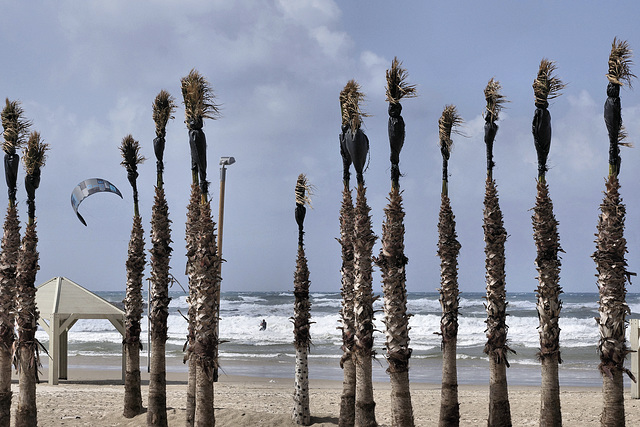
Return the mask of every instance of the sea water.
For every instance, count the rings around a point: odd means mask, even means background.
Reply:
[[[293,292],[223,292],[221,300],[220,338],[223,342],[219,347],[222,374],[293,378],[295,354],[293,346]],[[566,293],[561,295],[563,303],[560,321],[561,332],[560,339],[562,363],[559,372],[561,385],[584,386],[597,386],[601,384],[597,346],[599,335],[595,319],[598,315],[598,295],[594,293]],[[540,383],[540,365],[536,355],[539,349],[538,321],[534,293],[508,293],[507,321],[509,346],[516,352],[509,355],[508,383],[516,385],[535,385]],[[438,334],[441,311],[437,293],[408,293],[408,308],[410,315],[410,346],[413,350],[410,362],[410,380],[419,382],[439,383],[441,379],[441,339]],[[343,379],[339,363],[342,354],[339,315],[341,297],[339,293],[311,293],[311,300],[311,347],[309,372],[311,378]],[[489,381],[489,359],[483,351],[486,342],[484,293],[462,293],[460,299],[457,351],[458,378],[460,384],[483,384]],[[120,356],[122,337],[107,320],[79,320],[68,334],[68,356]],[[187,332],[187,302],[185,292],[171,292],[166,351],[168,370],[180,371],[188,369],[181,363]],[[387,381],[383,327],[382,296],[376,303],[374,345],[376,353],[373,370],[374,380]],[[628,318],[640,318],[640,294],[627,294],[627,302],[632,312]],[[122,307],[124,292],[97,292],[106,300]],[[141,338],[144,348],[141,355],[145,356],[148,349],[147,318],[143,316]],[[41,328],[35,336],[45,345],[49,342],[46,334]],[[268,323],[265,331],[259,326],[263,319]]]

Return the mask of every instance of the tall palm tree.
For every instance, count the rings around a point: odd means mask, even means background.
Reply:
[[[157,166],[157,184],[155,190],[155,201],[152,209],[151,230],[151,241],[153,246],[151,250],[151,282],[149,318],[150,322],[151,350],[147,424],[155,426],[167,426],[166,401],[166,371],[165,348],[167,337],[167,328],[168,308],[170,301],[168,294],[170,268],[169,263],[172,250],[170,246],[171,240],[170,220],[168,214],[168,207],[163,185],[163,172],[164,168],[163,157],[165,143],[166,125],[176,107],[173,97],[166,90],[161,90],[152,104],[153,116],[156,129],[156,137],[153,142]]]
[[[350,172],[351,160],[346,145],[345,136],[350,123],[345,106],[352,90],[357,87],[355,81],[351,79],[341,92],[339,97],[341,109],[342,122],[340,136],[340,151],[343,162],[343,180],[342,203],[340,213],[340,237],[339,242],[341,246],[342,261],[341,272],[341,291],[342,299],[340,316],[343,346],[342,346],[343,354],[340,361],[340,365],[343,370],[343,390],[341,398],[339,421],[339,427],[350,427],[354,425],[355,419],[356,372],[353,353],[355,340],[354,283],[354,209],[350,184]]]
[[[144,232],[142,226],[142,220],[139,212],[137,182],[138,175],[137,166],[146,159],[139,153],[140,147],[139,142],[130,135],[126,135],[123,139],[119,148],[123,159],[121,165],[125,167],[128,179],[133,191],[134,212],[132,229],[128,249],[128,257],[126,262],[127,278],[126,294],[124,299],[125,317],[125,336],[124,341],[125,363],[125,384],[124,407],[123,415],[127,418],[131,418],[143,412],[140,378],[140,352],[142,345],[140,338],[141,327],[140,323],[143,310],[142,285],[146,259],[144,248]]]
[[[296,357],[294,387],[294,405],[292,419],[297,425],[311,425],[311,420],[309,401],[308,356],[311,342],[310,331],[311,305],[309,297],[309,273],[303,239],[304,233],[303,229],[306,210],[306,205],[310,205],[310,197],[312,193],[312,188],[304,174],[299,174],[295,189],[295,198],[296,202],[295,217],[298,227],[298,246],[296,268],[294,276],[294,315],[292,319],[294,326],[294,346],[296,350]]]
[[[388,129],[391,154],[391,189],[389,195],[389,203],[385,209],[386,218],[383,226],[381,251],[375,261],[382,273],[384,304],[386,347],[386,358],[389,364],[387,371],[390,377],[391,389],[391,404],[392,426],[414,426],[409,379],[409,360],[412,351],[409,345],[409,316],[407,312],[406,274],[405,269],[408,260],[404,252],[404,213],[399,182],[400,173],[399,166],[399,157],[405,138],[405,125],[401,113],[402,107],[399,100],[416,96],[416,87],[405,82],[408,74],[398,59],[394,58],[390,69],[386,71],[386,99],[389,103],[388,111],[389,115]]]
[[[507,235],[503,222],[503,216],[499,204],[496,185],[493,175],[493,144],[498,128],[496,122],[500,106],[505,100],[499,93],[500,84],[492,79],[485,90],[485,97],[487,101],[487,111],[485,115],[485,138],[487,161],[487,176],[485,185],[484,210],[484,222],[483,226],[485,243],[486,295],[487,327],[486,332],[487,342],[483,351],[489,356],[490,364],[490,389],[488,426],[511,426],[511,419],[506,370],[509,365],[507,358],[508,352],[512,351],[507,344],[507,338],[506,309],[507,305],[505,283],[505,244]]]
[[[443,180],[438,228],[439,233],[438,248],[438,254],[441,259],[441,286],[439,290],[442,313],[440,325],[441,345],[443,353],[441,399],[439,426],[458,426],[460,417],[459,409],[456,357],[457,345],[459,298],[458,281],[458,263],[457,259],[461,246],[457,239],[455,227],[455,220],[448,195],[448,166],[452,145],[451,133],[462,123],[455,106],[447,104],[439,120],[439,140],[441,152],[443,159]]]
[[[16,426],[23,427],[37,426],[36,385],[38,381],[38,368],[40,364],[35,336],[39,314],[35,298],[36,293],[35,282],[38,269],[39,254],[37,250],[37,238],[35,210],[35,192],[40,183],[41,169],[44,165],[49,146],[42,141],[38,132],[32,132],[23,153],[23,161],[26,173],[25,180],[25,187],[27,194],[28,214],[29,218],[18,256],[18,263],[16,271],[17,295],[17,313],[18,341],[16,350],[19,375],[19,386],[20,390],[15,415]]]
[[[609,136],[609,171],[604,199],[601,205],[597,228],[596,251],[592,256],[595,262],[598,273],[599,301],[599,316],[596,320],[600,334],[598,349],[600,360],[599,369],[603,378],[603,410],[601,414],[601,426],[625,426],[623,386],[623,374],[627,373],[633,378],[630,372],[624,368],[624,359],[630,351],[627,345],[625,336],[626,316],[630,311],[626,301],[626,282],[631,274],[627,270],[627,263],[625,259],[626,243],[624,232],[626,209],[619,192],[620,186],[618,179],[621,163],[619,146],[624,144],[626,134],[622,125],[619,91],[625,83],[630,86],[633,75],[630,70],[631,60],[631,51],[627,42],[614,39],[610,53],[607,92],[608,97],[604,107],[604,116]]]
[[[4,153],[5,174],[9,196],[9,203],[4,223],[0,254],[0,425],[9,425],[12,395],[11,386],[13,351],[15,339],[15,317],[16,271],[20,246],[20,225],[15,201],[18,163],[18,156],[16,152],[25,142],[30,122],[24,119],[24,112],[18,101],[11,101],[7,99],[1,115],[4,139],[2,146]]]
[[[214,101],[214,96],[211,86],[205,78],[194,69],[186,76],[180,80],[185,107],[185,116],[189,134],[192,162],[192,174],[194,183],[199,181],[201,196],[199,207],[200,212],[198,222],[195,227],[196,235],[195,249],[193,253],[192,276],[189,285],[195,289],[190,296],[190,304],[195,321],[193,325],[193,345],[190,350],[190,357],[195,358],[196,376],[194,425],[215,425],[213,405],[213,390],[214,370],[217,366],[217,355],[218,338],[217,334],[218,306],[220,287],[219,269],[220,261],[217,252],[216,244],[215,225],[212,219],[210,203],[207,196],[208,184],[206,180],[206,140],[202,127],[205,118],[215,119],[218,115],[218,108]],[[191,415],[187,412],[187,425]]]
[[[559,240],[558,223],[553,212],[553,205],[546,180],[546,161],[551,141],[551,123],[548,109],[548,99],[553,99],[560,95],[559,91],[565,86],[553,73],[557,66],[551,61],[543,59],[540,64],[538,75],[533,84],[536,108],[532,128],[538,159],[538,173],[536,201],[532,218],[534,239],[537,251],[537,256],[535,262],[538,273],[537,306],[539,325],[540,350],[538,356],[541,362],[542,381],[541,394],[540,426],[558,426],[562,425],[558,372],[558,365],[561,361],[559,337],[560,331],[558,322],[562,305],[560,298],[562,291],[559,283],[561,261],[558,253],[562,251]]]
[[[373,345],[374,317],[373,304],[375,300],[372,289],[372,251],[376,238],[372,230],[370,211],[366,197],[366,188],[363,175],[369,148],[369,143],[368,139],[360,127],[363,114],[360,108],[360,103],[364,97],[358,84],[354,82],[354,86],[344,107],[349,118],[349,126],[345,133],[345,145],[356,171],[358,185],[354,218],[354,289],[355,293],[354,304],[355,336],[354,351],[356,370],[355,426],[366,427],[377,425],[375,418],[375,402],[373,396],[372,369]]]

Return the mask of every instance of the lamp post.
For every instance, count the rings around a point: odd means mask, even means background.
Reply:
[[[234,157],[221,157],[219,165],[221,165],[220,172],[220,182],[218,224],[217,255],[222,260],[223,225],[224,217],[224,202],[225,194],[226,172],[226,166],[236,163]],[[220,301],[221,295],[219,289],[217,297],[217,311],[216,316],[217,320],[216,325],[216,337],[219,337]],[[218,369],[217,364],[214,368],[213,377],[214,382],[218,382]],[[216,362],[218,359],[218,347],[216,344],[215,357]],[[220,261],[218,273],[218,276],[221,277],[221,270],[222,264]]]

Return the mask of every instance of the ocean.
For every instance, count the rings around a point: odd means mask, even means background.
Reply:
[[[293,292],[223,292],[221,300],[220,351],[221,374],[293,378],[295,354],[293,343]],[[594,293],[566,293],[562,295],[563,305],[560,322],[562,363],[559,372],[561,386],[599,386],[602,382],[597,368],[599,360],[596,348],[599,336],[596,324],[598,295]],[[438,293],[408,293],[412,355],[410,361],[410,381],[438,384],[441,380],[441,348],[438,334],[441,311]],[[509,345],[516,353],[509,356],[508,383],[515,385],[538,385],[540,381],[540,365],[536,358],[539,340],[537,329],[538,323],[534,293],[508,293],[507,321]],[[309,373],[311,378],[342,380],[342,372],[339,366],[341,339],[339,316],[341,297],[339,293],[312,293],[311,346]],[[484,293],[461,293],[460,304],[458,344],[458,380],[460,384],[486,384],[489,380],[489,361],[483,350],[486,341],[485,324]],[[68,334],[68,356],[120,356],[122,337],[107,320],[79,320]],[[181,363],[188,324],[183,316],[187,314],[186,293],[172,292],[168,323],[169,337],[166,348],[168,371],[186,371],[187,367]],[[376,302],[375,341],[376,359],[373,364],[373,376],[376,381],[387,381],[381,298]],[[630,318],[640,318],[640,294],[627,294],[627,302],[632,312]],[[123,292],[97,292],[102,297],[122,308]],[[147,317],[142,322],[143,360],[147,354]],[[49,336],[40,328],[35,337],[47,346]],[[268,324],[266,330],[259,330],[262,319]]]

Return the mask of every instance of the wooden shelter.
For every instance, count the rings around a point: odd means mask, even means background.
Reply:
[[[39,325],[46,331],[49,337],[49,359],[48,382],[52,385],[57,385],[59,379],[67,379],[67,350],[68,332],[79,319],[108,319],[124,337],[125,333],[125,313],[107,301],[65,277],[55,277],[37,287],[36,302],[40,315],[38,321]],[[123,357],[122,377],[124,382],[125,369]]]

